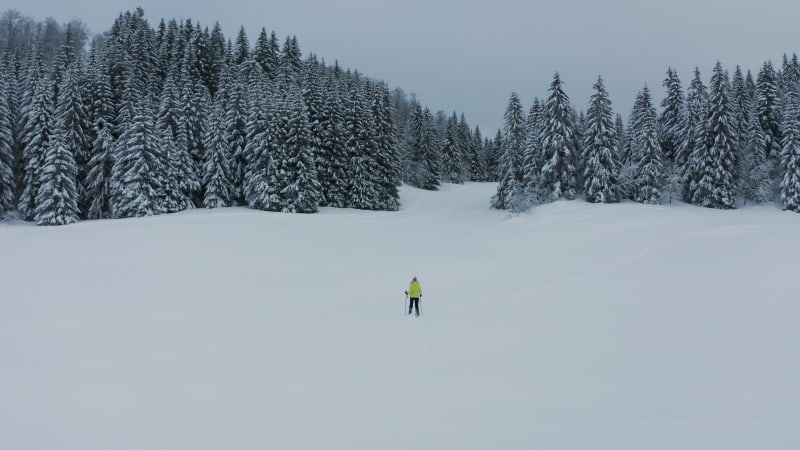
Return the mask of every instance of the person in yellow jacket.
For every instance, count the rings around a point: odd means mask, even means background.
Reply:
[[[415,275],[412,280],[408,289],[405,293],[408,295],[410,300],[408,314],[412,314],[412,309],[415,309],[416,313],[416,316],[419,316],[419,301],[422,295],[422,291],[421,286]]]

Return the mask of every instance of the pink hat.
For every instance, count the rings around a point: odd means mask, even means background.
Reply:
[[[412,280],[413,281],[417,281],[417,277],[415,275]]]

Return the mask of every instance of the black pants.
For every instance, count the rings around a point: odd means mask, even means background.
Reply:
[[[416,315],[419,316],[419,298],[415,298],[411,297],[410,300],[409,306],[409,310],[408,314],[411,314],[413,308],[414,309],[416,310]]]

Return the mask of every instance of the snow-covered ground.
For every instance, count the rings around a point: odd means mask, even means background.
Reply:
[[[0,450],[506,449],[795,450],[800,447],[800,299],[799,290],[800,216],[765,206],[722,212],[689,206],[593,205],[579,201],[554,203],[515,218],[487,208],[494,184],[468,184],[431,192],[402,188],[403,210],[395,213],[326,209],[314,216],[267,213],[244,209],[198,210],[174,215],[48,228],[0,223]],[[405,316],[404,291],[412,276],[419,276],[423,289],[422,318]]]

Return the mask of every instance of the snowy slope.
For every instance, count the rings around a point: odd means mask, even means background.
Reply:
[[[325,209],[315,216],[267,213],[237,208],[48,228],[0,223],[0,450],[402,449],[800,449],[800,341],[797,257],[800,253],[800,216],[768,207],[718,212],[689,206],[597,205],[562,201],[514,218],[487,208],[494,184],[468,184],[431,192],[402,188],[403,209],[397,213]],[[423,284],[422,318],[404,316],[404,289],[415,274]]]

